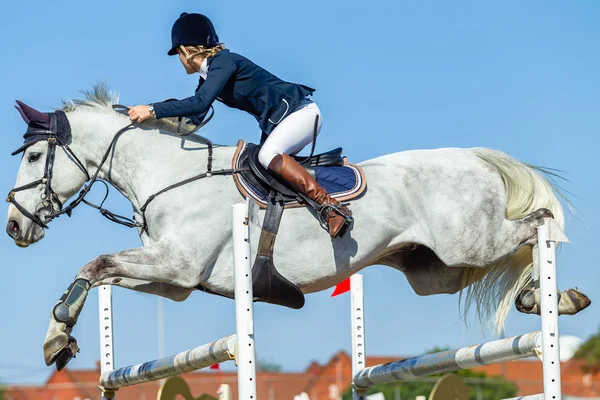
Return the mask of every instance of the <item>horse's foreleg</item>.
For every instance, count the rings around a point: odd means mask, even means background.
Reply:
[[[140,292],[159,296],[178,302],[186,300],[196,289],[183,288],[163,282],[156,282],[131,278],[106,278],[95,283],[92,287],[95,287],[103,285],[111,285],[133,290]]]
[[[70,360],[78,350],[75,339],[70,335],[85,302],[89,289],[102,283],[110,283],[154,293],[170,298],[185,298],[183,292],[175,293],[174,287],[179,287],[188,294],[191,289],[198,284],[200,273],[181,260],[176,260],[169,246],[158,244],[98,257],[81,268],[74,281],[60,298],[51,311],[50,323],[44,345],[44,355],[46,364],[50,365],[56,362],[58,370],[62,369]]]
[[[50,315],[50,322],[46,337],[43,344],[45,361],[48,366],[56,362],[57,369],[60,371],[78,351],[78,347],[75,339],[69,336],[85,301],[88,291],[91,286],[89,282],[83,279],[76,279],[68,288],[52,309]]]

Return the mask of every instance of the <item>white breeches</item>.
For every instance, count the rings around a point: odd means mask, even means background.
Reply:
[[[298,107],[280,122],[267,138],[264,143],[258,155],[259,162],[266,169],[275,156],[281,154],[295,155],[313,140],[315,120],[318,116],[318,120],[317,135],[320,131],[322,123],[321,113],[318,106],[311,99],[304,99]]]

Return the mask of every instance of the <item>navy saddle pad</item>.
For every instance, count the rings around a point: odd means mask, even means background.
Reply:
[[[304,164],[306,169],[329,194],[340,201],[350,201],[363,193],[366,187],[366,177],[363,171],[359,166],[347,163],[346,158],[341,156],[341,148],[329,152],[313,156],[310,160]],[[268,200],[268,195],[271,188],[264,181],[274,180],[255,158],[259,149],[256,145],[239,140],[232,167],[236,170],[244,170],[244,172],[234,175],[234,179],[239,190],[244,197],[251,197],[262,207],[266,207]],[[305,206],[306,204],[298,202],[291,191],[286,192],[284,187],[283,193],[289,195],[285,200],[286,207],[292,207]],[[306,161],[306,157],[295,157],[296,161],[302,162]],[[257,176],[267,176],[263,180]],[[254,160],[250,166],[249,158]],[[277,184],[276,189],[281,188]]]

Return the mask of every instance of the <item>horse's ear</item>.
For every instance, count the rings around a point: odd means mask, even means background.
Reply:
[[[29,122],[26,120],[27,124],[34,123],[39,125],[44,126],[48,125],[49,127],[50,118],[49,114],[39,111],[33,108],[18,100],[16,100],[17,103],[22,112],[24,120],[28,118]]]
[[[27,117],[23,111],[19,106],[15,106],[15,107],[19,113],[26,124],[29,125],[30,121],[28,117]]]

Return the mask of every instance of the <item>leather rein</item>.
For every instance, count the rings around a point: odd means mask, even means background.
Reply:
[[[115,147],[118,139],[122,134],[135,127],[134,122],[118,130],[115,134],[103,156],[95,172],[91,177],[83,164],[67,144],[62,142],[59,138],[56,126],[56,118],[55,114],[50,114],[50,130],[38,129],[34,130],[36,135],[47,136],[48,147],[44,172],[44,176],[40,179],[24,185],[11,189],[6,200],[11,203],[25,216],[41,227],[48,229],[47,223],[63,214],[71,216],[72,210],[82,203],[92,207],[98,209],[103,216],[116,223],[132,228],[141,228],[142,232],[148,233],[148,226],[145,214],[148,205],[158,196],[168,191],[192,182],[215,175],[229,175],[240,172],[233,169],[212,170],[213,154],[213,145],[208,143],[208,154],[207,171],[198,175],[191,177],[164,188],[149,197],[140,209],[142,216],[142,222],[135,221],[135,217],[128,218],[105,209],[103,205],[109,194],[109,188],[107,183],[98,177],[102,167]],[[63,147],[86,175],[86,184],[75,199],[68,205],[64,207],[51,185],[55,155],[57,145]],[[36,211],[40,207],[49,207],[52,211],[44,216],[44,220],[40,219],[39,212],[32,213],[15,200],[16,192],[34,188],[40,185],[45,185],[44,192],[41,196],[41,200],[36,207]],[[106,193],[100,205],[95,205],[85,199],[95,182],[100,182],[105,185]],[[111,107],[116,110],[129,110],[127,106],[115,104]],[[212,118],[214,114],[214,109],[212,114],[198,126],[198,129],[206,125]],[[182,117],[178,122],[178,133],[180,133]],[[185,137],[190,133],[180,135]]]

